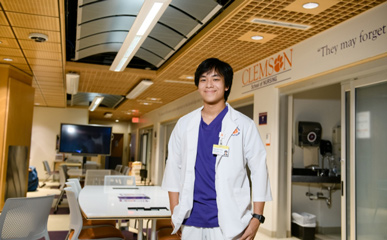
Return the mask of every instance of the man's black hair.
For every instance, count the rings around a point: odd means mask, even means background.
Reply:
[[[227,63],[220,60],[216,58],[210,58],[205,60],[197,67],[195,74],[195,84],[198,88],[199,81],[202,74],[213,70],[224,78],[225,83],[225,87],[229,88],[227,89],[229,90],[225,91],[224,96],[226,102],[230,93],[232,84],[233,76],[233,70],[231,66]]]

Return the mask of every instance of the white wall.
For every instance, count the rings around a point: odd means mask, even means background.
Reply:
[[[295,138],[299,135],[296,132],[296,125],[299,121],[303,121],[320,122],[322,129],[322,138],[320,139],[332,141],[332,132],[333,128],[340,125],[341,117],[341,106],[339,100],[323,100],[301,99],[294,99],[294,105],[293,136],[295,140],[295,143],[297,142]],[[303,153],[302,148],[295,144],[293,150],[294,148],[293,159],[293,167],[298,168],[304,168]],[[321,163],[321,157],[320,155],[319,163]],[[328,167],[325,163],[324,169]]]
[[[34,107],[34,111],[32,127],[30,161],[30,165],[35,166],[37,170],[40,179],[45,179],[45,171],[42,162],[46,159],[49,163],[51,168],[53,168],[53,161],[55,160],[56,150],[56,138],[60,133],[60,123],[84,124],[88,124],[88,109],[53,108],[43,107]]]

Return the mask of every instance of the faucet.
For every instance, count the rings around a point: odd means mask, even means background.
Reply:
[[[321,164],[322,166],[320,176],[324,176],[324,169],[325,169],[324,165],[326,158],[328,161],[329,172],[331,171],[330,167],[329,158],[332,156],[331,153],[325,153],[327,154],[323,155],[322,160],[322,164]]]

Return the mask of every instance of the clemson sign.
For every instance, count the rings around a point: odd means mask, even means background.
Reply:
[[[281,81],[285,80],[287,79],[278,80],[277,76],[281,73],[291,70],[293,58],[292,59],[293,49],[288,49],[255,64],[243,70],[242,77],[242,85],[244,86],[251,85],[251,90],[275,83]]]

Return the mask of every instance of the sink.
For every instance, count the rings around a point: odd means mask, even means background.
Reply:
[[[320,183],[340,183],[341,181],[341,176],[329,176],[329,169],[321,169],[297,168],[293,168],[292,171],[292,182],[299,182]]]
[[[309,168],[293,168],[292,173],[292,175],[310,176],[328,176],[329,172],[329,169],[323,169],[319,168],[315,169]]]

